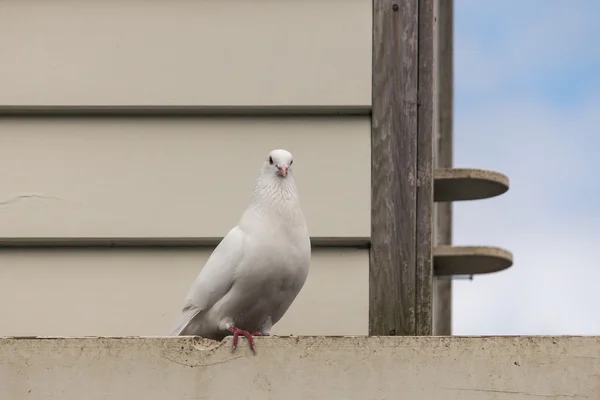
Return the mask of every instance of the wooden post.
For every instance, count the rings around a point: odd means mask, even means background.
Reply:
[[[434,90],[433,86],[434,32],[433,0],[373,0],[373,93],[372,128],[372,218],[369,285],[369,335],[432,335],[432,297],[433,275],[432,254],[433,190],[433,124]]]
[[[436,35],[436,102],[436,135],[435,168],[447,168],[452,167],[453,161],[453,0],[436,0],[435,4],[437,20]],[[452,319],[452,280],[447,277],[442,278],[435,278],[434,293],[434,335],[451,335]],[[435,204],[434,221],[434,245],[450,245],[452,241],[452,202],[444,202]]]

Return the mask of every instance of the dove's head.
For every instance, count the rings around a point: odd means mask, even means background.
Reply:
[[[281,178],[285,178],[290,170],[293,162],[293,158],[291,153],[285,150],[281,149],[277,149],[271,151],[268,155],[263,167],[265,172],[269,172]]]

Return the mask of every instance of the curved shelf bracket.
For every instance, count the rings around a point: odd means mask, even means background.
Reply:
[[[512,266],[513,262],[513,254],[503,248],[484,246],[436,246],[433,251],[434,259],[434,270],[436,276],[467,275],[475,275],[492,273],[504,270]]]
[[[446,202],[483,199],[498,196],[509,190],[509,180],[507,176],[498,172],[481,169],[457,168],[439,168],[434,170],[434,202]]]

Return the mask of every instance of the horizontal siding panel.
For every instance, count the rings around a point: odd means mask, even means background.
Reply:
[[[286,148],[294,154],[294,171],[311,237],[370,237],[370,117],[347,117],[144,118],[0,118],[0,240],[12,238],[189,238],[222,237],[236,224],[250,201],[253,186],[262,164],[272,148]]]
[[[0,51],[2,55],[0,66],[0,106],[367,106],[371,106],[371,78],[372,0],[320,0],[286,1],[258,0],[147,1],[125,0],[110,2],[99,0],[74,1],[70,0],[8,0],[0,8]]]
[[[189,287],[210,254],[210,249],[165,249],[49,250],[5,250],[0,250],[0,335],[89,336],[167,335],[175,322]],[[284,318],[271,331],[276,335],[367,335],[368,328],[368,250],[344,249],[317,249],[313,251],[311,269],[306,284]]]

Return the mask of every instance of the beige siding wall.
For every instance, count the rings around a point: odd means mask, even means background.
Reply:
[[[159,249],[151,250],[147,249],[65,250],[0,250],[0,335],[87,336],[99,335],[104,336],[166,336],[175,322],[191,283],[201,269],[211,250]],[[311,270],[307,282],[292,307],[272,331],[274,335],[367,335],[368,324],[368,252],[364,250],[342,249],[313,250]]]
[[[223,237],[238,220],[251,197],[252,187],[261,166],[272,148],[286,148],[294,154],[294,171],[311,236],[330,237],[368,237],[370,233],[370,122],[368,117],[266,118],[16,118],[0,119],[0,203],[0,238],[40,238],[107,237],[126,238]]]
[[[187,290],[211,251],[207,249],[152,249],[145,247],[97,250],[69,247],[52,248],[52,243],[71,244],[78,240],[167,242],[180,239],[204,241],[222,237],[237,222],[247,204],[261,164],[271,149],[284,148],[294,153],[294,172],[312,238],[365,243],[370,235],[370,143],[372,0],[331,0],[279,1],[263,0],[141,1],[7,0],[0,9],[0,246],[37,243],[51,246],[46,249],[0,249],[0,335],[167,335],[180,309]],[[367,334],[368,250],[315,248],[312,269],[305,287],[285,318],[274,329],[274,334]],[[158,111],[185,106],[190,115],[115,116],[114,110],[143,108]],[[83,107],[93,111],[103,107],[105,115],[66,115]],[[14,115],[14,111],[46,111],[45,116]],[[296,116],[273,116],[276,107]],[[242,107],[247,116],[227,117]]]
[[[158,0],[83,1],[65,0],[5,0],[0,7],[0,47],[2,55],[0,66],[0,106],[113,106],[117,105],[136,106],[354,106],[369,107],[371,103],[371,0],[305,0],[301,1],[239,0],[166,1]]]

